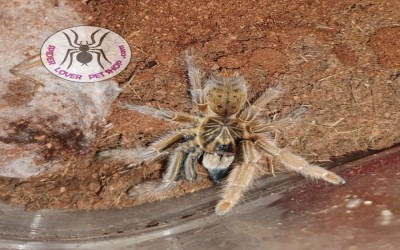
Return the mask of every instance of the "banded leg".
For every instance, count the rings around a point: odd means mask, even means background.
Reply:
[[[274,99],[278,97],[282,90],[282,88],[279,84],[277,87],[269,88],[252,104],[243,110],[244,111],[240,114],[239,119],[244,122],[248,122],[254,120],[259,114],[259,113],[265,109],[266,105]]]
[[[195,125],[198,121],[198,118],[189,114],[182,112],[170,111],[172,110],[157,109],[152,107],[128,104],[120,104],[119,107],[126,109],[135,111],[140,113],[154,116],[154,117],[168,121],[171,121],[183,123],[195,123]]]
[[[166,197],[170,196],[179,182],[178,181],[183,172],[185,178],[189,180],[194,180],[197,174],[195,169],[193,165],[187,166],[186,164],[190,163],[192,164],[191,160],[198,158],[200,152],[194,151],[192,147],[190,141],[177,148],[170,158],[168,166],[165,173],[164,173],[162,181],[158,181],[146,182],[142,184],[137,185],[128,191],[129,196],[131,196],[137,199],[146,201],[150,200],[166,198]]]
[[[315,179],[322,179],[335,185],[344,184],[345,180],[339,176],[334,173],[316,165],[313,165],[309,163],[303,158],[290,152],[290,151],[286,149],[278,148],[271,139],[265,138],[261,138],[255,142],[256,146],[264,151],[269,155],[276,158],[277,160],[283,164],[283,166],[289,170],[295,171],[304,176]]]
[[[189,181],[193,181],[196,180],[197,176],[197,169],[196,165],[199,158],[203,152],[200,148],[196,147],[193,147],[187,150],[188,153],[184,163],[184,175],[185,179]]]
[[[231,172],[228,177],[226,186],[224,188],[222,196],[222,200],[218,203],[215,209],[217,215],[223,215],[227,213],[238,203],[240,199],[251,184],[255,176],[257,168],[257,163],[260,157],[259,153],[255,150],[254,143],[250,141],[243,141],[241,145],[242,163],[235,166]]]
[[[206,98],[203,91],[202,85],[203,73],[196,67],[193,56],[193,51],[186,51],[184,57],[184,59],[187,65],[188,71],[189,82],[191,86],[191,91],[192,99],[196,104],[200,113],[205,113],[207,110],[207,106],[208,106]]]
[[[186,179],[191,181],[195,179],[197,174],[196,170],[196,166],[197,160],[203,151],[200,149],[194,146],[195,142],[194,141],[190,141],[183,144],[177,148],[170,158],[168,167],[167,167],[166,171],[163,176],[163,181],[175,181],[179,179],[182,174]]]
[[[124,163],[129,165],[128,167],[136,166],[142,163],[148,164],[156,161],[166,156],[169,152],[165,150],[174,144],[182,140],[186,140],[191,138],[195,135],[189,130],[180,130],[168,134],[164,136],[152,143],[147,148],[125,149],[119,149],[109,150],[98,153],[98,157],[106,157],[110,158],[115,161]]]
[[[301,116],[305,114],[308,110],[305,106],[301,106],[292,111],[286,118],[280,119],[273,121],[267,125],[263,123],[258,123],[250,124],[249,126],[249,130],[253,133],[261,133],[279,131],[283,129],[281,128],[287,128],[292,126],[298,121]]]

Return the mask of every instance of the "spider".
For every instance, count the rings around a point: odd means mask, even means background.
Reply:
[[[82,44],[82,40],[78,44],[78,34],[74,30],[70,29],[70,31],[74,34],[75,38],[73,44],[70,37],[64,32],[63,32],[67,39],[69,44],[72,48],[67,50],[67,52],[63,60],[60,65],[67,61],[68,55],[70,62],[67,69],[69,69],[73,62],[73,55],[77,53],[76,60],[83,64],[80,66],[86,65],[92,61],[93,57],[91,53],[97,54],[97,61],[100,67],[104,69],[103,65],[101,64],[100,57],[102,56],[107,62],[111,63],[107,58],[103,50],[99,48],[105,38],[109,32],[105,33],[100,39],[97,45],[94,36],[95,38],[96,33],[100,31],[100,29],[93,32],[91,36],[91,43],[86,42],[86,44]]]
[[[307,110],[304,106],[296,109],[284,119],[269,121],[263,117],[264,112],[268,103],[280,94],[281,86],[269,88],[252,104],[247,103],[247,89],[245,79],[237,73],[231,74],[224,72],[216,73],[206,77],[195,65],[193,53],[185,52],[185,60],[187,65],[192,98],[197,110],[197,115],[145,106],[122,104],[124,108],[172,122],[176,122],[191,125],[186,128],[171,132],[150,144],[147,148],[125,149],[113,149],[101,152],[100,157],[110,157],[114,160],[123,162],[132,166],[159,161],[168,156],[168,165],[161,181],[143,183],[134,187],[128,191],[129,195],[135,197],[145,196],[162,197],[177,185],[179,179],[184,178],[190,181],[196,180],[197,174],[196,163],[200,158],[203,166],[207,169],[212,180],[217,183],[226,176],[226,183],[223,188],[222,197],[215,209],[216,214],[223,215],[229,212],[239,201],[256,177],[262,174],[259,162],[262,155],[278,160],[286,169],[291,170],[310,178],[321,179],[334,184],[345,184],[344,179],[332,172],[318,166],[308,163],[304,158],[292,153],[288,149],[276,147],[271,135],[275,131],[280,128],[290,126]]]

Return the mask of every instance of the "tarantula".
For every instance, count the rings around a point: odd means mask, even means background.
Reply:
[[[262,154],[279,161],[286,169],[291,170],[310,178],[321,179],[334,184],[345,184],[344,179],[334,173],[315,165],[310,164],[303,158],[292,153],[287,149],[277,147],[270,134],[280,128],[293,124],[307,109],[303,107],[297,109],[284,119],[279,120],[267,121],[263,116],[267,104],[281,93],[281,87],[269,88],[252,104],[247,103],[247,89],[245,79],[236,73],[230,74],[224,72],[207,77],[195,66],[193,54],[186,52],[185,59],[187,66],[192,98],[197,108],[196,115],[144,106],[126,104],[122,107],[169,121],[192,125],[170,133],[152,143],[146,148],[108,150],[100,153],[101,157],[110,157],[115,160],[134,166],[158,161],[168,156],[169,160],[168,166],[161,182],[149,182],[136,186],[129,191],[129,195],[136,197],[145,196],[162,197],[175,186],[181,177],[191,181],[195,180],[197,175],[196,162],[202,158],[202,164],[208,171],[210,176],[216,183],[227,175],[226,183],[220,200],[215,209],[217,215],[223,215],[230,211],[239,201],[256,176],[261,174],[259,163]]]

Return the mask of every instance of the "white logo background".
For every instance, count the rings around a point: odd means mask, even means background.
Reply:
[[[41,47],[41,58],[44,65],[49,71],[57,76],[67,80],[78,82],[95,82],[108,79],[120,73],[130,63],[131,51],[129,45],[123,38],[114,32],[103,28],[91,26],[79,26],[69,28],[59,31],[48,38]]]

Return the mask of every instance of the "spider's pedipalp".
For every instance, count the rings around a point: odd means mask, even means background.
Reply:
[[[282,91],[282,88],[279,84],[278,86],[269,88],[266,90],[264,92],[254,103],[247,107],[243,110],[239,117],[240,120],[244,122],[248,122],[253,120],[259,115],[261,111],[265,109],[266,105],[274,99],[278,97]]]
[[[188,180],[195,180],[197,175],[196,166],[197,160],[203,152],[200,148],[196,147],[195,143],[193,140],[182,144],[174,150],[169,159],[169,163],[167,168],[163,176],[163,180],[176,181],[183,175],[184,178]]]
[[[253,142],[249,141],[242,141],[240,147],[242,152],[241,153],[242,158],[241,163],[234,166],[227,179],[227,183],[223,190],[222,199],[216,206],[215,210],[218,215],[223,215],[229,212],[233,206],[237,204],[244,193],[250,186],[255,176],[257,168],[257,163],[260,158],[259,154],[256,150]]]
[[[188,150],[187,151],[188,153],[185,160],[184,165],[184,176],[186,180],[192,181],[196,180],[197,176],[197,171],[196,164],[197,166],[197,161],[203,152],[202,150],[197,147],[192,147]]]
[[[197,173],[195,164],[197,163],[197,160],[203,151],[198,148],[194,147],[193,141],[190,141],[183,144],[176,149],[169,158],[169,162],[166,170],[164,173],[162,181],[142,183],[132,188],[128,191],[129,195],[138,199],[148,200],[151,199],[159,199],[167,197],[174,189],[177,185],[182,174],[184,178],[190,181],[194,181],[196,179]]]
[[[198,122],[198,118],[192,115],[182,112],[178,112],[170,110],[158,109],[151,107],[147,106],[135,105],[123,103],[122,103],[118,105],[120,106],[119,107],[126,109],[153,116],[157,118],[162,119],[167,121],[171,121],[183,123],[196,123]]]
[[[163,180],[171,181],[175,181],[178,180],[187,155],[182,149],[175,149],[177,150],[171,154],[173,155],[170,156],[168,165],[166,171],[165,171],[163,176]]]
[[[322,179],[335,185],[344,184],[345,180],[339,176],[334,173],[316,165],[313,165],[309,163],[303,158],[290,152],[289,150],[275,146],[274,142],[270,139],[265,137],[263,139],[260,135],[260,138],[255,142],[256,146],[264,151],[269,155],[276,158],[284,167],[288,169],[296,172],[306,177],[317,179]]]

